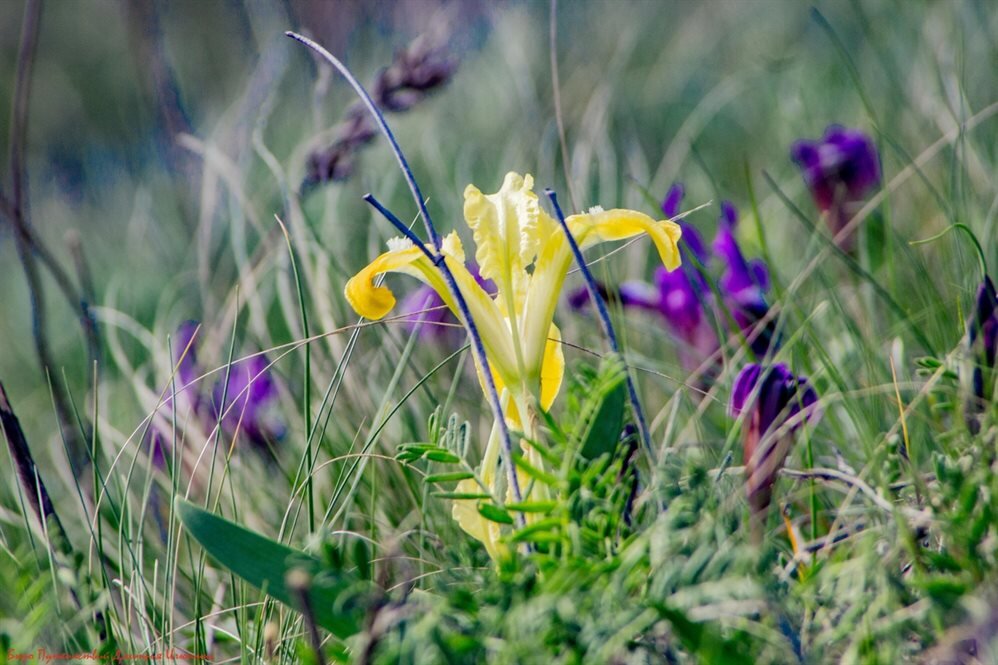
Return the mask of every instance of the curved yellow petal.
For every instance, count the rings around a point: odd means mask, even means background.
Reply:
[[[539,251],[531,278],[522,319],[522,330],[524,365],[528,373],[540,371],[546,348],[546,337],[567,272],[574,257],[560,228],[558,233],[550,235]],[[588,213],[569,216],[566,221],[572,235],[582,249],[606,241],[624,240],[645,232],[651,237],[666,268],[672,271],[680,265],[678,242],[681,237],[681,227],[672,221],[656,221],[646,214],[626,209],[603,210],[595,209]]]
[[[389,242],[390,249],[379,256],[347,282],[344,291],[348,302],[359,315],[374,320],[382,318],[397,304],[394,295],[386,286],[379,286],[374,282],[379,275],[389,272],[403,273],[419,279],[435,290],[454,315],[460,320],[460,314],[440,271],[419,249],[405,239],[395,239]],[[457,233],[450,233],[441,243],[445,260],[468,306],[472,318],[478,330],[490,363],[506,382],[515,382],[516,372],[515,354],[509,328],[495,303],[470,272],[464,262],[464,250]]]
[[[624,209],[601,210],[597,209],[588,213],[570,216],[566,221],[580,247],[584,248],[600,242],[622,240],[646,233],[653,241],[665,267],[671,271],[679,267],[681,262],[678,244],[682,234],[681,227],[670,220],[656,221],[651,217],[641,212]]]
[[[429,262],[419,249],[410,243],[407,247],[397,239],[388,244],[393,248],[379,256],[347,282],[344,289],[345,297],[353,309],[360,315],[368,319],[377,320],[385,316],[396,304],[396,299],[390,289],[385,286],[376,284],[375,280],[377,276],[387,272],[401,272],[412,264],[421,260]]]
[[[561,333],[558,327],[552,322],[545,349],[540,376],[540,402],[542,410],[549,411],[559,392],[563,379],[565,367],[565,362],[561,339]]]

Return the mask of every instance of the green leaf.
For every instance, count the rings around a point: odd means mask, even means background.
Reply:
[[[532,540],[542,532],[547,532],[561,527],[562,519],[555,517],[550,517],[536,522],[520,529],[512,535],[512,542],[520,542]]]
[[[437,483],[455,481],[459,481],[467,479],[472,479],[475,477],[473,473],[464,471],[459,472],[444,473],[425,476],[424,483]]]
[[[668,620],[682,644],[697,656],[700,662],[716,665],[748,665],[755,662],[737,638],[744,634],[736,630],[734,638],[726,638],[713,625],[706,623],[698,623],[691,620],[681,611],[661,603],[653,603],[652,606],[657,610],[661,617]]]
[[[551,500],[538,500],[536,501],[530,501],[507,503],[503,506],[508,510],[527,513],[544,513],[552,511],[557,505],[555,501]]]
[[[300,611],[300,603],[294,594],[286,588],[285,577],[290,570],[303,569],[310,577],[309,604],[317,624],[342,639],[357,633],[364,610],[364,593],[354,593],[358,588],[356,579],[327,568],[316,558],[250,531],[239,525],[208,512],[182,499],[178,499],[176,508],[181,521],[189,532],[215,560],[240,578],[291,608]]]
[[[458,464],[461,460],[457,455],[445,450],[433,450],[425,452],[425,457],[432,461],[450,464]]]
[[[616,448],[623,425],[624,413],[627,396],[626,387],[626,374],[622,362],[614,356],[608,356],[603,360],[597,373],[584,387],[586,397],[583,402],[575,432],[575,439],[581,442],[579,450],[582,456],[591,461],[607,453],[612,454]]]
[[[434,492],[430,495],[435,498],[458,500],[469,500],[492,499],[491,495],[485,493],[463,492]]]
[[[480,515],[486,519],[498,523],[512,525],[514,521],[511,515],[505,510],[490,503],[479,503],[477,507]]]
[[[549,486],[553,487],[558,484],[558,478],[554,475],[537,468],[530,464],[522,454],[518,453],[514,453],[513,457],[516,467],[532,478]]]

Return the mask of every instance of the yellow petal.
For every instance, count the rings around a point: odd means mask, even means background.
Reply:
[[[546,338],[567,272],[574,259],[562,230],[558,232],[551,234],[542,245],[538,253],[525,302],[521,326],[524,349],[524,365],[528,374],[538,372],[541,367],[546,348]],[[680,265],[678,242],[681,236],[681,227],[672,221],[658,221],[640,212],[622,209],[595,210],[588,213],[570,216],[566,221],[573,236],[582,249],[606,241],[624,240],[646,232],[652,239],[666,268],[672,271]]]
[[[676,223],[669,220],[657,221],[644,213],[625,209],[614,209],[609,211],[597,210],[583,214],[571,216],[566,220],[580,247],[584,248],[600,242],[622,240],[646,233],[653,241],[664,265],[670,271],[675,270],[681,262],[678,244],[682,234],[681,227]]]
[[[482,276],[494,281],[498,288],[503,311],[511,304],[516,312],[521,308],[523,294],[528,276],[525,269],[534,259],[543,237],[552,230],[553,221],[539,206],[537,195],[532,191],[533,179],[529,174],[524,176],[511,172],[505,176],[501,189],[494,194],[486,195],[473,185],[469,185],[464,192],[464,216],[469,227],[473,232],[476,245],[476,258]]]
[[[376,285],[375,280],[378,275],[388,272],[401,272],[412,264],[421,260],[428,262],[421,250],[410,243],[408,246],[395,242],[396,246],[378,257],[348,281],[344,290],[346,299],[357,313],[366,318],[377,320],[385,316],[396,304],[396,299],[390,289],[385,286]]]
[[[345,287],[345,296],[357,314],[373,320],[381,319],[396,305],[396,299],[389,288],[375,284],[377,276],[389,272],[403,273],[417,278],[435,290],[454,315],[460,320],[460,314],[440,271],[419,249],[404,239],[395,239],[389,243],[391,249],[378,257],[348,281]],[[466,302],[484,345],[490,364],[509,384],[516,381],[515,355],[509,328],[495,303],[464,265],[464,250],[456,233],[451,233],[441,242],[446,262]]]
[[[483,543],[490,556],[494,559],[498,559],[506,552],[506,547],[500,542],[501,532],[499,525],[482,517],[477,509],[477,500],[456,500],[452,508],[452,516],[462,529],[470,535]],[[481,492],[481,488],[472,478],[458,482],[455,492],[466,493],[476,493]]]
[[[508,550],[500,541],[501,530],[499,525],[482,517],[477,509],[477,500],[455,500],[452,510],[452,516],[466,533],[482,542],[493,559],[497,559]],[[482,481],[492,491],[494,487],[499,458],[500,438],[498,425],[494,424],[491,431],[488,444],[479,468],[479,475]],[[466,479],[459,482],[455,491],[461,493],[481,493],[483,488],[473,479]]]
[[[557,396],[561,386],[564,374],[565,363],[560,330],[556,325],[552,323],[550,329],[543,359],[540,377],[540,398],[541,408],[548,412]]]

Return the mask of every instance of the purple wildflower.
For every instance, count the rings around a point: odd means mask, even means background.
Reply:
[[[205,373],[200,361],[196,334],[199,324],[195,321],[187,321],[179,326],[173,342],[173,359],[176,366],[175,382],[178,420],[188,421],[188,414],[194,414],[194,420],[209,430],[221,417],[221,429],[231,437],[240,434],[261,450],[268,450],[268,444],[283,437],[286,427],[276,410],[278,397],[277,383],[266,358],[260,355],[233,362],[231,367],[218,370],[219,377],[210,391],[203,390],[197,381]],[[166,468],[166,460],[173,437],[172,429],[163,418],[170,413],[170,408],[161,407],[160,412],[148,429],[146,438],[154,465],[158,468]]]
[[[695,257],[700,264],[706,264],[708,257],[706,247],[699,233],[695,228],[681,220],[677,220],[682,229],[682,244],[679,248],[683,254],[684,266],[690,256]],[[685,189],[682,183],[675,183],[668,191],[661,206],[663,214],[669,219],[673,219],[679,214],[681,203],[685,193]]]
[[[774,346],[775,320],[768,320],[764,328],[757,331],[760,321],[764,320],[769,310],[765,295],[769,288],[769,277],[766,265],[760,260],[746,260],[736,239],[735,234],[738,218],[737,211],[729,201],[721,204],[722,211],[717,232],[712,245],[715,255],[721,259],[725,266],[719,285],[729,312],[747,338],[754,353],[759,357],[764,356],[770,347]]]
[[[837,234],[846,224],[866,195],[880,183],[880,170],[877,152],[872,140],[860,130],[831,125],[819,141],[799,140],[791,148],[791,157],[798,166],[817,206],[827,217],[832,233]]]
[[[198,363],[198,352],[197,341],[194,337],[200,324],[196,321],[185,321],[177,327],[177,333],[173,339],[173,362],[177,369],[177,393],[196,381],[202,369]]]
[[[275,410],[279,396],[278,388],[266,357],[261,354],[233,362],[228,369],[227,383],[224,375],[213,385],[212,402],[215,416],[221,418],[221,428],[231,437],[240,434],[260,450],[269,450],[269,444],[284,437],[286,426]]]
[[[754,518],[760,520],[770,504],[773,484],[788,455],[796,431],[804,422],[818,417],[817,394],[806,378],[794,375],[785,364],[779,363],[767,367],[751,364],[744,367],[735,380],[729,406],[732,417],[745,414],[744,439],[744,456],[747,480],[746,485],[749,502]]]
[[[980,429],[979,417],[993,397],[993,388],[995,381],[994,372],[998,355],[998,295],[991,279],[985,276],[977,291],[974,309],[967,323],[967,338],[969,362],[970,396],[966,411],[966,422],[971,431],[976,434]]]

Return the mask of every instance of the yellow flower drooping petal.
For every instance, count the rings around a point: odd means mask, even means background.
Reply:
[[[550,410],[558,395],[564,374],[565,364],[560,331],[552,320],[566,276],[574,258],[563,229],[540,206],[531,175],[507,174],[498,192],[486,195],[470,184],[464,192],[464,217],[474,237],[480,276],[495,283],[498,291],[495,299],[488,295],[465,266],[465,252],[457,235],[451,232],[438,248],[467,305],[472,322],[479,332],[501,402],[502,419],[494,424],[476,479],[462,480],[455,490],[460,493],[482,493],[480,482],[495,496],[500,491],[496,476],[500,471],[500,426],[523,431],[520,447],[529,463],[541,469],[547,463],[531,442],[541,442],[536,409]],[[410,242],[401,240],[346,283],[346,298],[358,313],[372,320],[384,317],[397,303],[390,289],[376,284],[377,276],[389,272],[409,273],[432,287],[456,316],[458,310],[438,266]],[[625,209],[595,209],[566,219],[569,232],[583,250],[600,242],[625,240],[645,233],[651,238],[664,266],[671,271],[679,267],[680,226],[670,221],[657,221],[642,213]],[[499,560],[509,549],[502,541],[502,527],[479,514],[477,499],[455,500],[452,516],[466,532],[482,542],[492,557]],[[548,485],[530,483],[528,476],[517,473],[522,488],[529,487],[524,498],[540,500],[548,498]],[[505,501],[513,500],[511,487],[505,487]],[[483,368],[475,362],[481,383]]]
[[[604,210],[595,210],[588,213],[571,216],[566,220],[571,231],[582,249],[600,242],[624,240],[645,233],[649,235],[656,247],[665,268],[671,271],[679,267],[680,259],[678,244],[682,234],[681,227],[671,220],[657,221],[644,213],[623,209]]]
[[[452,508],[452,517],[465,532],[483,543],[490,556],[497,561],[506,551],[506,547],[500,542],[501,530],[497,523],[487,520],[477,511],[477,500],[456,500]],[[473,479],[467,479],[459,482],[455,491],[459,493],[480,493],[481,489]]]
[[[565,277],[573,261],[572,253],[563,231],[559,229],[557,233],[551,233],[538,252],[525,303],[522,330],[524,364],[527,372],[540,372],[546,347],[546,334],[551,323]],[[645,233],[651,237],[666,268],[672,271],[680,265],[678,242],[682,234],[679,225],[669,220],[657,221],[641,212],[619,209],[606,211],[596,209],[588,213],[569,216],[566,222],[578,245],[583,249],[605,241],[623,240]]]
[[[395,239],[389,242],[390,249],[378,257],[348,281],[344,291],[348,302],[359,315],[375,320],[382,318],[395,306],[396,300],[390,289],[374,282],[379,275],[390,272],[403,273],[419,279],[435,290],[454,315],[460,319],[460,314],[440,271],[419,249],[405,239]],[[442,251],[447,264],[468,306],[471,316],[477,327],[492,367],[507,383],[516,381],[515,357],[508,326],[493,300],[480,285],[464,263],[464,251],[457,233],[451,233],[442,240]]]
[[[395,247],[382,254],[348,281],[344,290],[347,301],[359,315],[374,320],[383,318],[396,304],[396,299],[389,288],[375,283],[376,276],[388,272],[400,272],[421,259],[426,260],[420,249],[410,244],[407,246],[398,242]]]
[[[478,512],[476,499],[467,499],[463,500],[455,500],[452,510],[452,516],[469,535],[481,541],[492,558],[498,560],[507,550],[506,546],[500,542],[501,530],[497,523],[487,520]],[[491,431],[488,444],[479,468],[481,481],[488,487],[493,487],[499,458],[500,441],[498,425],[494,424]],[[455,489],[456,493],[469,494],[477,494],[483,491],[481,486],[473,479],[466,479],[459,482]]]

